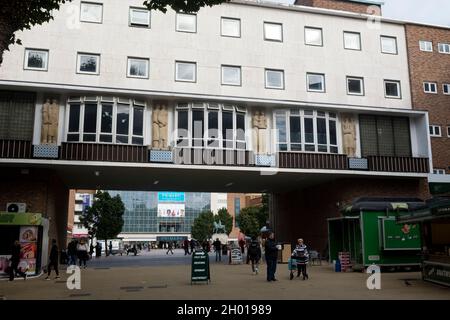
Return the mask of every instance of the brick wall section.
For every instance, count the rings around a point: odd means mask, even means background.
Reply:
[[[368,4],[351,2],[344,0],[296,0],[295,3],[297,5],[316,7],[330,9],[360,13],[366,14],[368,13],[368,9],[371,5]]]
[[[450,55],[439,53],[438,48],[438,43],[445,43],[450,44],[450,29],[446,29],[433,27],[414,25],[406,25],[406,32],[410,72],[412,96],[413,108],[419,110],[424,110],[429,112],[429,117],[430,125],[437,125],[441,126],[442,137],[438,138],[432,137],[431,139],[433,159],[433,167],[446,170],[450,175],[450,138],[447,134],[447,126],[450,126],[450,95],[444,95],[442,85],[446,83],[450,84]],[[423,81],[436,82],[438,86],[438,94],[430,94],[424,93],[423,85]],[[419,40],[433,41],[433,52],[428,52],[420,51]]]
[[[373,178],[359,179],[344,178],[305,189],[283,194],[274,194],[273,198],[274,204],[273,210],[277,214],[274,221],[276,236],[279,241],[294,244],[295,239],[300,237],[304,238],[309,247],[317,250],[321,253],[326,249],[328,241],[327,219],[340,216],[339,208],[337,204],[341,205],[351,203],[353,199],[360,197],[412,197],[424,200],[430,198],[427,179],[401,179]]]

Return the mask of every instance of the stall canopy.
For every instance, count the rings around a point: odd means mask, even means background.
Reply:
[[[414,210],[425,209],[428,205],[423,201],[417,198],[382,198],[362,197],[354,200],[351,204],[344,207],[341,211],[344,214],[348,215],[355,214],[359,214],[362,210],[369,211],[412,211]]]
[[[450,197],[437,197],[426,201],[426,207],[416,209],[416,210],[401,214],[397,216],[397,222],[402,223],[407,223],[425,221],[430,220],[450,218]]]

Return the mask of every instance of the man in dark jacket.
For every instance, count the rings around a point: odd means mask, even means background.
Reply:
[[[18,266],[20,261],[20,257],[21,247],[19,241],[16,240],[12,248],[12,255],[10,259],[11,263],[11,268],[10,266],[9,273],[10,277],[9,280],[12,281],[14,280],[15,274],[19,274],[21,276],[26,280],[27,275],[26,274],[26,273],[18,269]]]
[[[54,279],[59,279],[58,260],[59,253],[58,252],[58,247],[54,238],[52,241],[52,245],[49,257],[48,271],[47,276],[45,279],[46,280],[50,280],[50,276],[52,267],[54,268],[56,273],[56,278]]]
[[[267,266],[267,281],[278,281],[275,277],[275,275],[277,264],[279,246],[277,245],[275,241],[275,237],[273,232],[271,232],[268,238],[265,243],[265,255]]]
[[[214,242],[213,245],[216,255],[216,261],[221,261],[221,256],[222,252],[221,243],[218,237]]]
[[[260,244],[256,237],[254,235],[248,249],[248,253],[247,255],[250,261],[251,261],[252,269],[253,274],[258,274],[259,260],[260,262],[261,256],[261,249]]]

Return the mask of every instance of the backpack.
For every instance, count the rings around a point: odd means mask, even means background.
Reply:
[[[250,245],[250,246],[248,250],[248,254],[252,256],[254,256],[258,255],[258,251],[259,247],[258,243],[253,243],[253,241]]]

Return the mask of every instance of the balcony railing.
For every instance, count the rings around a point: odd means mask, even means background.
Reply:
[[[429,158],[398,157],[380,156],[368,156],[368,167],[369,171],[399,172],[425,173],[429,173]]]
[[[293,152],[279,152],[278,162],[278,166],[281,168],[316,169],[343,170],[348,169],[347,155],[335,154],[307,153]]]
[[[0,140],[0,158],[10,158],[27,159],[32,158],[32,146],[31,141],[17,140]]]
[[[91,161],[100,161],[123,162],[130,162],[143,163],[148,162],[148,150],[146,146],[118,145],[86,143],[62,143],[60,156],[60,160]]]

